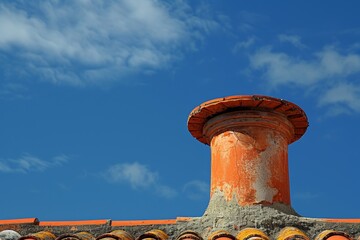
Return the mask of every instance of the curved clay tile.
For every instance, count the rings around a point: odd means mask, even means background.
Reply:
[[[278,235],[277,240],[290,240],[294,239],[303,240],[310,240],[308,236],[303,232],[297,228],[293,227],[286,227],[282,229]]]
[[[235,240],[236,238],[231,234],[227,231],[223,230],[219,230],[214,232],[209,235],[208,240]]]
[[[56,237],[53,233],[46,231],[42,231],[32,234],[26,235],[20,238],[19,240],[55,240],[56,238]]]
[[[254,228],[246,228],[242,230],[241,230],[236,237],[237,240],[269,240],[269,237],[262,231],[258,229]]]
[[[95,240],[95,237],[91,234],[87,232],[78,232],[80,233],[70,234],[66,234],[60,235],[60,236],[55,239],[57,240]]]
[[[202,237],[196,232],[189,230],[187,230],[181,233],[180,234],[177,239],[178,240],[202,240]]]
[[[123,230],[115,230],[111,232],[103,234],[97,237],[96,240],[130,240],[134,240],[134,237],[130,234],[127,232]]]
[[[168,239],[169,236],[163,231],[158,229],[154,229],[154,230],[149,231],[141,235],[136,239],[138,240],[164,240]]]
[[[346,233],[341,231],[329,230],[325,230],[316,236],[315,240],[351,240],[352,238]]]

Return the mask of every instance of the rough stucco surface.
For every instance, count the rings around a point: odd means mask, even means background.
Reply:
[[[360,236],[360,224],[342,223],[332,223],[326,222],[316,219],[302,217],[297,214],[291,207],[277,203],[270,206],[256,205],[240,207],[235,200],[228,202],[226,202],[219,192],[213,195],[209,204],[208,208],[201,219],[202,229],[211,228],[211,231],[222,229],[224,229],[235,235],[242,229],[248,227],[254,227],[262,230],[271,237],[275,238],[282,228],[289,226],[298,228],[306,233],[311,238],[313,238],[321,232],[325,230],[334,229],[338,231],[343,231],[353,236]]]

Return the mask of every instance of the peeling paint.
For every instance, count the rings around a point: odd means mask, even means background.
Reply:
[[[275,113],[252,110],[243,110],[220,114],[206,122],[204,128],[204,135],[211,139],[210,143],[211,151],[211,197],[215,190],[222,191],[226,200],[229,201],[235,196],[239,205],[264,204],[271,204],[275,202],[290,204],[290,200],[289,181],[287,169],[287,145],[292,137],[293,127],[290,123],[283,115]]]

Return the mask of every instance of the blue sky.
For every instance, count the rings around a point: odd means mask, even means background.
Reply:
[[[249,94],[262,94],[286,99],[302,107],[308,115],[310,126],[303,137],[289,147],[289,158],[292,205],[302,215],[309,217],[360,218],[358,203],[360,196],[359,186],[360,98],[360,22],[358,15],[359,1],[158,1],[152,0],[91,1],[0,1],[0,143],[1,219],[35,217],[43,220],[110,219],[118,220],[174,218],[178,216],[202,216],[209,200],[210,156],[209,148],[193,139],[187,130],[186,121],[191,110],[204,101],[223,96]]]

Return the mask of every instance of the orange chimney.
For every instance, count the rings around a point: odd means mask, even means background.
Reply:
[[[302,109],[294,104],[283,100],[270,97],[253,95],[254,96],[232,96],[208,101],[195,108],[190,114],[188,120],[188,129],[195,138],[211,147],[211,187],[210,196],[212,200],[215,195],[222,197],[226,202],[235,201],[241,206],[255,205],[259,204],[268,205],[279,203],[291,207],[288,166],[288,145],[297,140],[304,134],[308,126],[308,121],[306,115]]]

